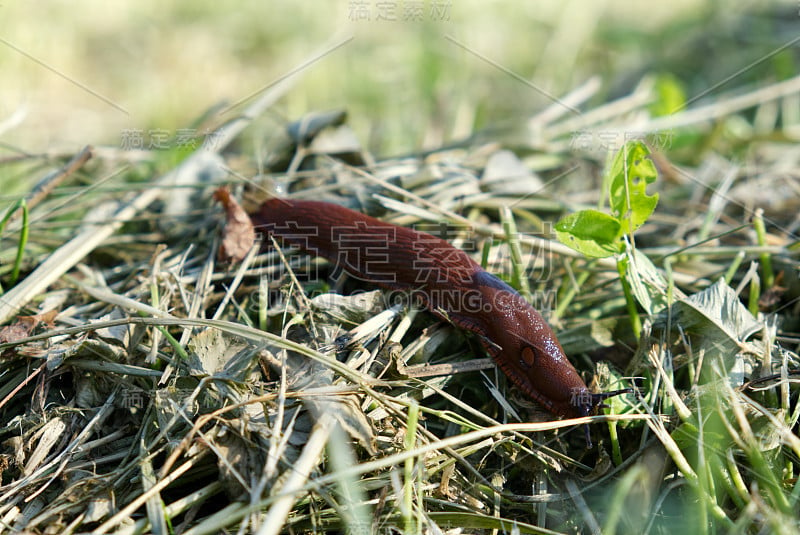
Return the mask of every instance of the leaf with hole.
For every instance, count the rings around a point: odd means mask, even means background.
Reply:
[[[612,214],[620,223],[623,233],[630,233],[638,229],[652,214],[658,202],[658,194],[648,195],[646,191],[647,185],[655,181],[657,177],[657,171],[653,162],[649,158],[650,151],[642,141],[635,141],[627,144],[617,154],[613,162],[608,176],[610,180],[609,191],[609,198]]]

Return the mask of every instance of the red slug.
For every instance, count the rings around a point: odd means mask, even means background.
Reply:
[[[284,244],[293,245],[328,260],[352,275],[387,288],[408,292],[419,299],[434,314],[478,335],[483,345],[506,375],[521,389],[555,415],[569,417],[587,415],[604,399],[619,392],[592,394],[565,355],[554,333],[537,310],[507,284],[485,270],[463,251],[432,235],[387,223],[335,204],[315,201],[276,199],[265,201],[251,218],[258,229],[282,238]]]

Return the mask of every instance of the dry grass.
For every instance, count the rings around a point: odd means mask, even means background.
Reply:
[[[589,81],[536,115],[520,119],[513,135],[474,134],[457,146],[396,159],[378,159],[358,145],[346,124],[308,134],[308,144],[296,146],[284,125],[266,141],[257,135],[275,122],[264,114],[293,87],[291,78],[261,94],[242,116],[216,127],[215,141],[194,151],[129,151],[100,146],[77,155],[16,157],[2,161],[4,176],[35,174],[47,183],[10,214],[2,232],[0,330],[0,528],[31,533],[309,533],[336,532],[373,533],[576,533],[797,532],[799,438],[797,434],[798,313],[797,181],[800,78],[729,93],[661,118],[651,114],[657,91],[646,81],[625,97],[592,106],[600,86]],[[355,281],[330,280],[326,265],[303,256],[254,251],[233,266],[216,260],[224,214],[211,200],[213,189],[223,183],[250,204],[267,192],[346,203],[400,224],[447,223],[461,229],[454,242],[488,258],[492,272],[525,275],[528,295],[544,309],[577,368],[603,391],[636,381],[638,394],[613,400],[610,414],[590,418],[595,447],[587,450],[580,421],[554,421],[508,384],[471,337],[425,312],[386,303],[385,293]],[[635,234],[630,280],[644,326],[636,337],[614,259],[587,259],[554,240],[549,222],[578,209],[595,206],[604,193],[600,178],[611,142],[642,133],[654,149],[661,201],[653,217]],[[503,146],[512,146],[526,171],[511,170],[515,159],[495,159]],[[700,140],[713,150],[687,156]]]

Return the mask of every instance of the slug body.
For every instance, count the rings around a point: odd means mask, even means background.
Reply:
[[[597,402],[565,355],[554,333],[537,310],[507,284],[481,268],[470,256],[441,239],[412,229],[396,226],[331,203],[280,199],[265,201],[251,218],[257,229],[282,239],[283,243],[297,247],[324,258],[353,276],[393,290],[407,292],[418,299],[437,316],[475,333],[506,375],[519,387],[553,414],[571,417],[589,414]]]

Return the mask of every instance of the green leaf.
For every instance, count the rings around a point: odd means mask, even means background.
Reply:
[[[589,257],[607,257],[620,252],[620,244],[621,229],[619,221],[610,215],[594,210],[585,210],[564,216],[555,226],[558,239],[564,244]]]
[[[623,233],[633,232],[637,229],[648,219],[655,209],[658,201],[658,194],[648,195],[646,191],[647,184],[654,182],[658,176],[654,163],[649,158],[650,151],[642,141],[633,141],[625,144],[617,154],[613,162],[609,173],[610,183],[609,199],[613,216],[619,221]]]
[[[702,291],[679,301],[675,305],[673,312],[685,330],[702,334],[704,338],[721,339],[737,347],[742,347],[746,339],[762,329],[763,325],[757,320],[740,301],[738,295],[723,279],[719,279],[713,285]]]
[[[627,265],[625,276],[637,301],[647,314],[652,315],[658,313],[668,306],[668,284],[650,259],[644,253],[629,246],[625,252]]]
[[[604,189],[608,189],[611,208],[611,215],[595,210],[585,210],[564,217],[556,225],[557,237],[564,244],[589,257],[607,257],[623,252],[626,247],[621,237],[638,229],[652,214],[658,202],[658,194],[648,195],[646,191],[647,184],[656,181],[657,172],[653,162],[648,158],[650,151],[642,141],[634,141],[625,144],[620,152],[616,155],[608,173],[604,177]]]
[[[663,311],[654,321],[654,327],[661,329],[670,326],[679,326],[681,333],[689,339],[694,353],[703,357],[705,363],[702,369],[701,381],[712,383],[719,379],[718,372],[735,387],[741,386],[745,381],[761,363],[760,353],[764,347],[747,339],[762,329],[765,325],[755,318],[740,301],[738,295],[721,277],[716,283],[702,291],[688,297],[677,300],[671,309]]]
[[[670,73],[661,73],[655,79],[655,87],[656,99],[648,107],[653,116],[664,116],[673,114],[678,112],[686,107],[686,96],[683,85],[679,79]]]

